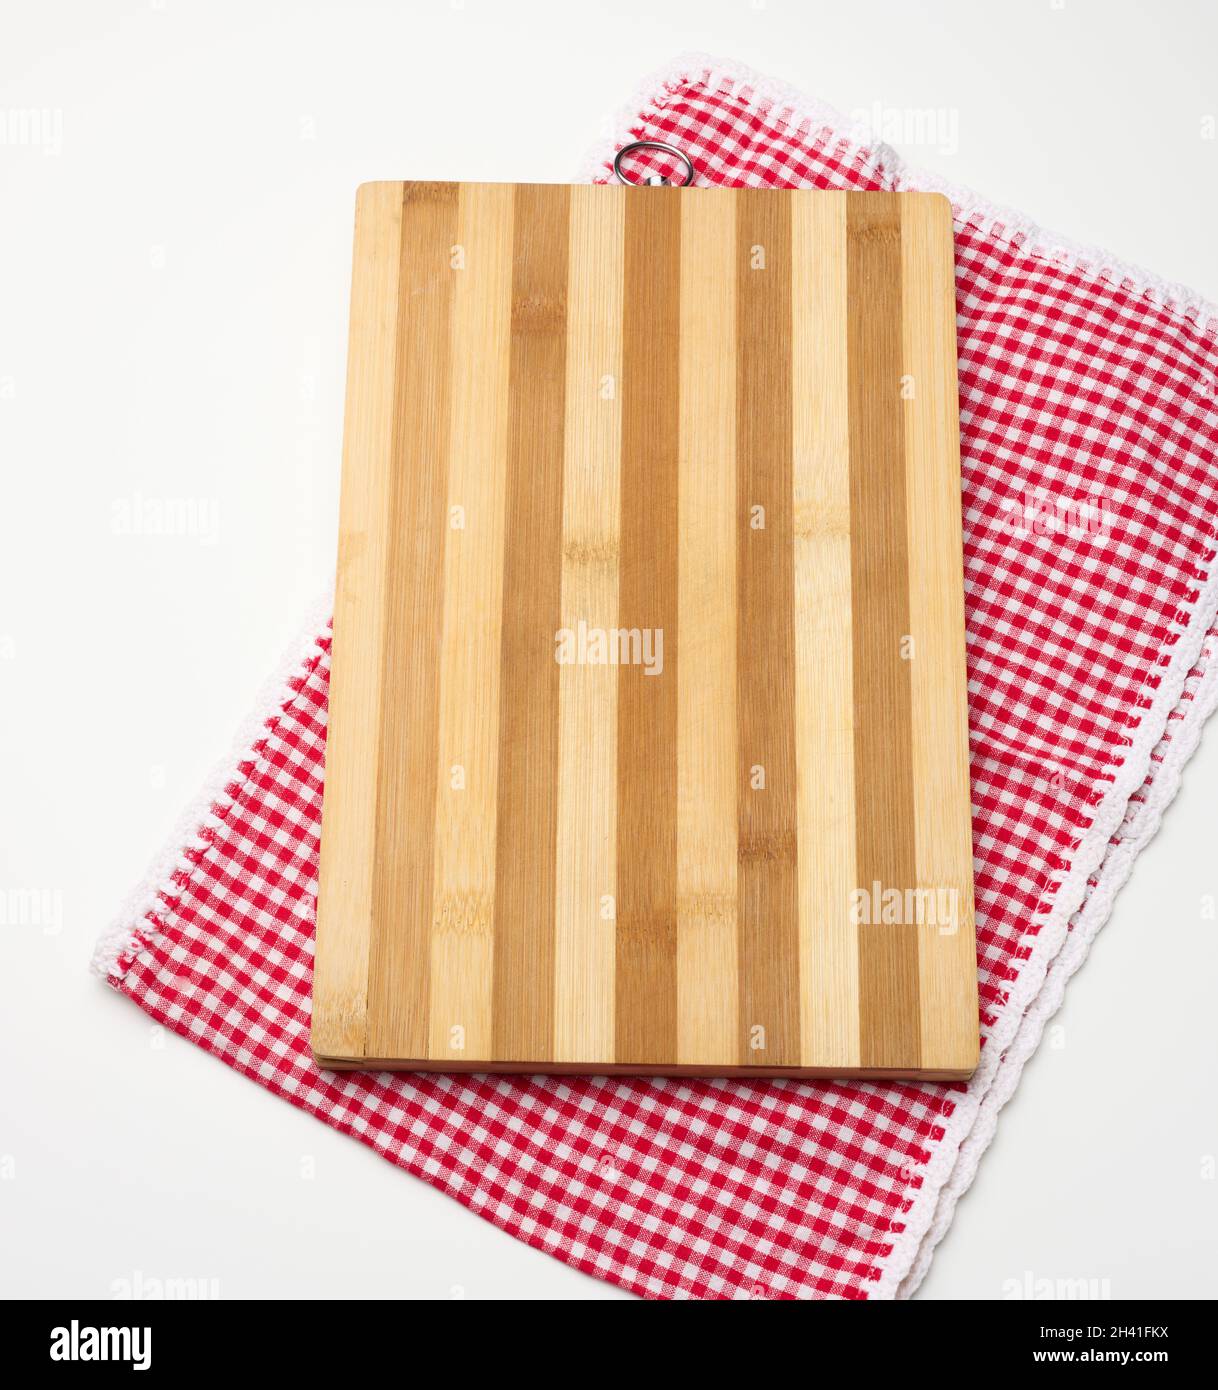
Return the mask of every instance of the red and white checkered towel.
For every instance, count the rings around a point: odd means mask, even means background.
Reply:
[[[915,1290],[1022,1070],[1140,848],[1153,833],[1218,694],[1215,557],[1218,481],[1218,311],[1190,293],[1056,239],[957,190],[945,189],[955,205],[966,572],[982,1062],[969,1086],[341,1074],[318,1071],[307,1044],[329,654],[324,628],[263,710],[258,730],[100,947],[97,967],[143,1010],[281,1096],[361,1140],[518,1237],[586,1271],[650,1296],[891,1298]],[[587,171],[602,180],[612,150],[631,137],[665,138],[691,153],[703,184],[863,189],[935,187],[832,112],[738,69],[691,59],[658,78]]]

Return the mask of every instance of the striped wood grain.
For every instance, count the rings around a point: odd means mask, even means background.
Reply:
[[[736,654],[736,214],[733,200],[697,197],[682,205],[679,384],[679,475],[678,622],[682,653],[677,668],[678,704],[677,1062],[684,1064],[734,1064],[739,1056],[737,719]]]
[[[567,400],[562,548],[562,626],[573,628],[582,620],[608,631],[618,625],[621,491],[621,420],[618,396],[622,367],[622,311],[624,235],[623,202],[617,198],[606,205],[592,186],[571,189],[567,338]],[[560,757],[558,818],[554,1056],[558,1062],[591,1063],[614,1058],[615,934],[606,899],[616,881],[617,682],[612,667],[560,667]]]
[[[973,1070],[977,1050],[950,210],[936,195],[375,183],[359,190],[313,1022],[314,1053],[327,1065],[483,1070],[958,1077]]]
[[[860,1065],[857,929],[845,913],[824,913],[822,904],[846,902],[856,881],[850,561],[851,539],[847,307],[847,193],[829,192],[797,201],[793,209],[792,370],[797,387],[793,396],[793,457],[797,747],[801,960],[807,963],[801,1022],[801,1056],[822,1058],[824,1064],[850,1070]]]

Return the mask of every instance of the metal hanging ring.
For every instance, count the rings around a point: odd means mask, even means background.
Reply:
[[[622,172],[621,163],[624,157],[636,151],[647,149],[664,152],[675,158],[685,171],[684,182],[677,187],[684,187],[692,184],[696,173],[692,160],[680,149],[664,142],[653,140],[637,140],[622,147],[616,154],[613,160],[613,172],[619,182],[628,186],[673,186],[667,177],[652,175],[641,181],[630,179]]]

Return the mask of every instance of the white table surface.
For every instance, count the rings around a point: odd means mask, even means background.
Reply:
[[[686,49],[737,59],[848,111],[931,107],[954,113],[955,137],[904,151],[911,161],[1218,299],[1214,235],[1218,205],[1218,12],[1203,3],[1083,0],[815,5],[786,0],[630,4],[336,3],[49,2],[6,6],[0,52],[0,114],[45,110],[39,144],[0,143],[0,640],[0,884],[13,904],[27,888],[60,895],[61,930],[9,921],[1,928],[0,1294],[108,1296],[122,1279],[195,1278],[224,1296],[625,1297],[533,1251],[171,1035],[85,973],[92,943],[227,744],[263,678],[333,569],[354,188],[375,177],[564,181],[643,76]],[[1025,1079],[923,1289],[923,1298],[995,1298],[1025,1276],[1106,1280],[1114,1298],[1218,1292],[1216,924],[1202,917],[1203,895],[1218,893],[1218,737],[1211,733]],[[142,498],[200,498],[217,507],[215,531],[177,538],[115,534],[113,517]]]

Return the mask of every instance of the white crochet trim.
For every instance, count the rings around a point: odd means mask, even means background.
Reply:
[[[1155,833],[1180,784],[1183,767],[1199,742],[1202,727],[1218,703],[1218,665],[1209,649],[1204,674],[1171,734],[1162,762],[1154,766],[1145,801],[1130,819],[1118,844],[1109,843],[1127,817],[1130,798],[1146,785],[1155,751],[1218,613],[1218,569],[1214,567],[1187,613],[1166,667],[1155,667],[1161,678],[1121,764],[1104,768],[1095,790],[1103,792],[1090,828],[1083,833],[1068,873],[1061,877],[1038,934],[1028,939],[1031,952],[989,1032],[977,1073],[961,1095],[904,1214],[905,1222],[867,1295],[877,1299],[908,1298],[916,1291],[996,1129],[998,1113],[1011,1095],[1049,1020],[1061,1005],[1066,983],[1083,961],[1138,853]],[[683,56],[647,80],[616,122],[617,134],[595,145],[581,167],[581,182],[601,180],[616,151],[669,102],[677,85],[690,83],[729,94],[801,137],[855,155],[892,188],[943,192],[951,201],[958,226],[971,225],[1014,246],[1143,295],[1212,333],[1218,325],[1218,308],[1193,291],[1042,229],[1017,212],[993,206],[975,194],[909,168],[895,151],[877,140],[870,129],[847,120],[830,107],[738,65],[695,54]]]
[[[169,839],[151,864],[143,880],[129,894],[111,925],[99,936],[90,965],[91,971],[115,984],[124,976],[119,962],[156,938],[145,927],[148,914],[163,910],[163,897],[177,897],[181,891],[173,881],[174,873],[195,869],[183,851],[205,849],[208,843],[199,832],[224,825],[217,812],[228,809],[234,803],[230,788],[241,779],[239,767],[256,759],[255,749],[265,736],[268,721],[278,715],[294,693],[289,682],[299,677],[306,661],[321,652],[320,640],[328,635],[333,599],[329,592],[310,607],[307,624],[264,683],[254,709],[240,727],[228,755],[219,764],[180,816]]]
[[[1192,321],[1206,332],[1218,332],[1218,307],[1189,288],[1122,261],[1102,249],[1081,244],[1039,227],[1019,211],[994,205],[972,191],[907,166],[899,153],[879,140],[869,126],[852,121],[829,106],[741,65],[692,52],[681,56],[643,82],[633,102],[620,111],[614,123],[616,134],[597,142],[584,159],[578,177],[582,183],[603,180],[617,150],[635,136],[631,133],[669,103],[674,86],[690,83],[729,94],[803,140],[841,149],[856,157],[893,189],[941,192],[951,200],[958,227],[972,226],[1010,245],[1142,295]]]

